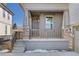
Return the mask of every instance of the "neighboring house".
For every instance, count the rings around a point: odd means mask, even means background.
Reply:
[[[13,41],[12,37],[13,33],[12,24],[12,20],[13,12],[9,9],[6,7],[6,4],[0,3],[0,47],[2,47],[2,49],[7,49],[11,51],[12,47],[13,47],[12,44],[12,39]]]
[[[21,5],[21,6],[23,9],[25,13],[24,28],[25,37],[23,37],[27,39],[31,38],[29,39],[36,38],[60,38],[60,39],[62,38],[69,39],[71,44],[70,43],[71,47],[72,48],[76,51],[79,51],[79,44],[78,46],[79,40],[79,35],[78,37],[79,33],[78,35],[79,25],[78,27],[79,23],[79,5],[78,3],[72,4],[74,3],[26,3],[26,4],[24,3],[22,4]],[[75,32],[77,33],[75,36]]]
[[[5,35],[12,35],[12,18],[13,12],[9,9],[7,8],[5,4],[0,3],[0,36]]]

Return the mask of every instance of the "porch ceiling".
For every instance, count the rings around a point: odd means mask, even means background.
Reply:
[[[24,10],[39,11],[59,11],[68,10],[68,3],[22,3],[21,5]]]

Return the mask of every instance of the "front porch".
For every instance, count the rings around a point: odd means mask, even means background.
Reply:
[[[64,32],[63,34],[65,27],[65,26],[69,25],[69,11],[68,4],[60,4],[62,3],[56,4],[58,3],[52,4],[47,3],[45,4],[40,4],[42,3],[37,4],[33,4],[29,3],[31,4],[21,4],[21,6],[22,6],[25,13],[24,26],[24,30],[25,36],[24,37],[25,39],[40,38],[64,38],[64,34],[63,36]]]
[[[51,11],[53,12],[48,12],[44,11],[46,12],[40,11],[28,11],[28,15],[27,24],[29,26],[24,27],[25,37],[26,39],[30,38],[28,39],[37,38],[47,38],[45,39],[50,38],[64,38],[64,32],[65,26],[69,27],[66,25],[70,24],[67,22],[69,21],[68,18],[68,11],[62,11],[58,12],[60,11],[53,11],[55,12]]]
[[[37,40],[38,40],[38,41],[42,39],[45,40],[43,39],[47,40],[51,39],[52,40],[55,38],[61,41],[63,39],[69,40],[69,44],[71,49],[73,49],[73,36],[69,35],[73,33],[70,32],[65,35],[65,34],[68,29],[68,32],[70,28],[70,24],[69,20],[70,22],[69,17],[69,7],[68,6],[70,5],[66,4],[60,4],[62,3],[58,4],[54,3],[56,4],[47,4],[49,3],[44,4],[38,3],[40,4],[33,4],[29,3],[31,4],[21,4],[21,5],[23,8],[25,13],[24,28],[24,35],[25,33],[24,39],[27,40],[34,40],[32,39]]]

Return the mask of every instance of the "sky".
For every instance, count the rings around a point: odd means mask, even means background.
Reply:
[[[16,23],[17,26],[23,26],[24,13],[22,9],[18,3],[8,3],[7,6],[14,14],[13,17],[13,23]]]

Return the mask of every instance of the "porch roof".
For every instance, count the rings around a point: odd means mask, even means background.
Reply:
[[[68,10],[69,9],[68,5],[70,4],[67,3],[24,3],[20,4],[24,10],[39,11],[59,11]]]

